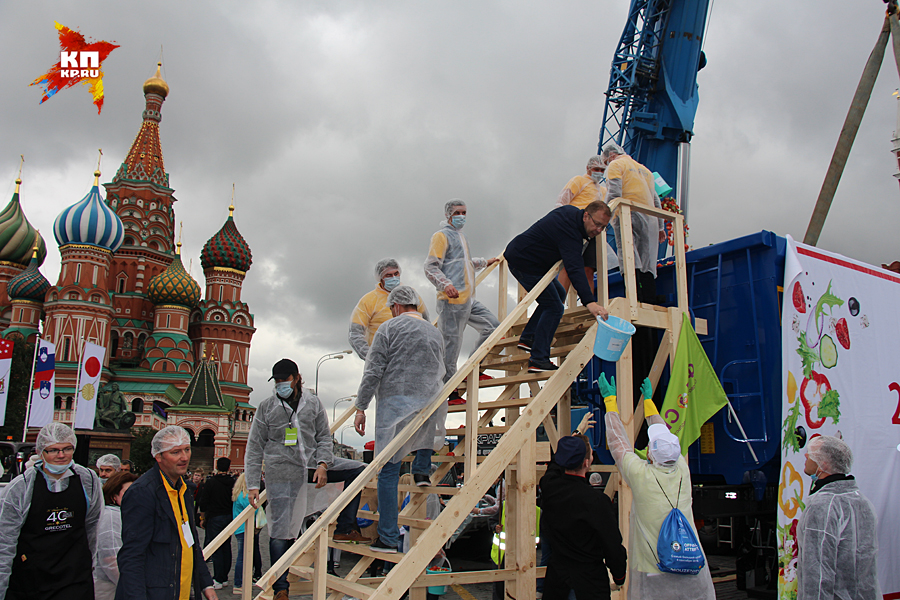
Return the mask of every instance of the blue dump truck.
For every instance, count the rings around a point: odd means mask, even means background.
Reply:
[[[761,555],[774,556],[774,526],[780,458],[781,408],[781,308],[786,240],[767,230],[685,253],[691,317],[706,319],[709,333],[698,336],[744,429],[744,435],[726,407],[713,416],[702,429],[701,437],[689,448],[688,457],[694,488],[694,513],[699,525],[706,523],[704,544],[738,550],[749,543]],[[601,462],[613,464],[605,443],[604,410],[595,380],[601,371],[613,376],[616,365],[595,358],[574,384],[572,423],[578,423],[586,411],[592,411],[597,424],[588,434]],[[675,272],[673,260],[659,263],[656,289],[668,305],[675,306]],[[610,297],[624,296],[624,285],[620,274],[610,276]],[[669,375],[664,371],[654,398],[660,405],[665,393]]]

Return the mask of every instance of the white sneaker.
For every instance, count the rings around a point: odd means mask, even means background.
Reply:
[[[214,580],[213,581],[213,589],[218,590],[223,589],[225,585],[225,583],[221,583]]]
[[[234,587],[232,593],[232,594],[237,595],[243,594],[242,593],[242,588],[240,587]]]

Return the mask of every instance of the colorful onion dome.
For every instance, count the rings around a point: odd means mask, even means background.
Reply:
[[[43,239],[27,220],[21,208],[19,192],[22,180],[17,178],[15,191],[9,203],[0,214],[0,261],[12,262],[24,266],[28,265],[33,253],[33,248],[37,242],[38,248],[38,265],[42,264],[46,256],[46,245]]]
[[[201,264],[204,270],[215,267],[223,267],[245,272],[249,269],[252,263],[252,254],[249,246],[243,237],[238,231],[233,219],[234,205],[229,207],[229,215],[227,221],[219,231],[207,241],[202,250],[200,256]]]
[[[144,94],[153,93],[160,95],[164,98],[169,94],[169,86],[160,76],[161,63],[158,63],[156,75],[146,80],[143,85],[143,90]]]
[[[201,290],[199,285],[184,268],[181,260],[180,251],[181,244],[178,242],[175,258],[165,271],[154,277],[149,281],[148,292],[149,299],[156,305],[163,304],[176,304],[190,308],[197,307],[201,294]]]
[[[115,252],[122,244],[124,237],[124,225],[114,211],[107,206],[99,191],[99,171],[94,171],[95,178],[92,189],[82,200],[64,210],[59,214],[54,223],[54,234],[59,246],[70,244],[81,244],[97,246]]]
[[[7,293],[8,297],[13,300],[28,300],[43,303],[46,293],[51,286],[47,279],[40,273],[39,268],[40,264],[39,257],[39,249],[35,247],[29,264],[27,268],[15,276],[8,282]]]

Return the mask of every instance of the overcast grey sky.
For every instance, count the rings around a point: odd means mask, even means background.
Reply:
[[[59,254],[51,233],[54,217],[89,191],[98,150],[104,148],[101,182],[109,182],[141,125],[142,82],[154,73],[162,45],[163,75],[172,90],[162,109],[161,139],[178,219],[184,222],[184,261],[202,286],[198,251],[226,220],[232,183],[236,183],[236,224],[254,251],[243,294],[256,318],[250,373],[254,404],[270,394],[269,369],[282,356],[294,357],[311,386],[317,357],[347,348],[347,320],[357,300],[375,285],[372,266],[379,257],[396,256],[405,270],[402,280],[417,287],[432,309],[435,297],[421,270],[426,251],[447,199],[461,197],[469,203],[468,237],[473,255],[492,256],[552,207],[559,190],[595,152],[611,58],[625,22],[629,0],[605,0],[526,3],[509,1],[403,2],[263,2],[5,2],[0,5],[0,47],[4,56],[4,92],[0,97],[0,203],[11,196],[21,153],[26,157],[21,203],[31,223],[42,230],[50,250],[42,271],[54,283],[59,273]],[[759,0],[714,3],[705,46],[709,65],[699,74],[700,102],[695,124],[689,243],[697,247],[765,229],[802,238],[858,78],[881,27],[884,4],[879,0]],[[897,68],[888,54],[820,242],[821,247],[875,264],[897,260],[898,188],[891,145],[897,114]],[[55,20],[91,38],[120,44],[104,63],[105,106],[99,116],[86,89],[71,87],[39,106],[40,89],[27,85],[59,59]],[[363,363],[354,356],[326,363],[320,370],[320,395],[329,408],[334,399],[355,393]],[[487,287],[480,298],[496,308],[496,291]],[[360,442],[350,431],[343,441]]]

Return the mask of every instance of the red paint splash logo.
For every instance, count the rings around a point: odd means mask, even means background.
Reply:
[[[60,61],[44,74],[33,81],[30,86],[41,86],[45,90],[39,104],[42,104],[61,90],[78,84],[89,85],[89,91],[93,98],[93,103],[97,106],[99,115],[104,102],[102,62],[120,45],[104,41],[87,41],[81,33],[55,22],[55,26],[58,31],[60,47]]]

